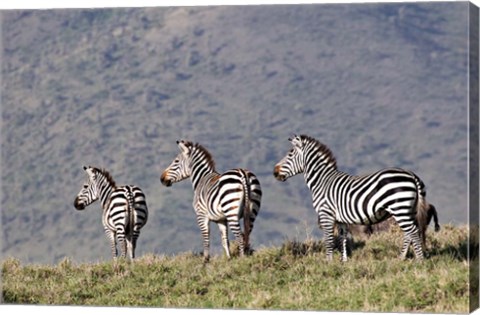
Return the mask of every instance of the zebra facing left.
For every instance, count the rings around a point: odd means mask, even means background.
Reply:
[[[218,225],[221,233],[222,245],[227,257],[230,258],[230,253],[228,235],[228,226],[234,235],[239,246],[239,251],[241,256],[249,252],[249,239],[255,219],[259,211],[262,193],[259,180],[253,173],[248,170],[239,168],[229,170],[222,174],[216,172],[214,160],[211,155],[202,145],[182,140],[177,142],[180,152],[170,165],[162,173],[160,179],[161,183],[168,187],[187,178],[191,178],[194,194],[193,206],[197,217],[197,223],[202,233],[204,252],[203,250],[204,263],[208,262],[210,257],[209,250],[210,220]],[[243,216],[244,232],[241,231],[240,220]]]
[[[74,207],[78,210],[83,210],[92,203],[99,199],[103,209],[102,220],[105,233],[110,243],[112,256],[115,260],[118,254],[117,247],[117,241],[121,251],[121,257],[125,258],[128,253],[130,260],[134,260],[137,240],[140,234],[141,228],[146,224],[148,217],[148,210],[145,195],[139,187],[133,185],[117,186],[109,172],[105,170],[90,166],[83,166],[86,172],[88,177],[74,201]]]
[[[427,207],[425,186],[418,176],[409,171],[398,168],[387,168],[373,173],[360,176],[353,176],[338,170],[335,157],[327,146],[312,137],[305,135],[301,135],[288,139],[293,146],[285,157],[275,165],[273,174],[276,179],[283,181],[290,177],[300,173],[304,174],[305,181],[312,194],[313,204],[318,216],[317,221],[319,226],[323,231],[328,260],[331,260],[334,246],[333,226],[338,225],[342,244],[342,260],[347,261],[347,242],[348,224],[369,225],[383,221],[392,216],[404,233],[404,240],[400,257],[405,260],[410,244],[413,244],[414,252],[417,259],[424,259],[423,248],[416,217],[417,212],[425,212],[423,208]]]

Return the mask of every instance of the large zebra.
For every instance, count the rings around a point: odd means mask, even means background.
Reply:
[[[121,186],[116,186],[115,182],[110,174],[106,170],[84,165],[88,178],[83,187],[75,198],[74,205],[77,210],[84,210],[89,205],[95,201],[100,199],[103,210],[102,221],[107,238],[110,240],[112,255],[115,260],[117,256],[117,240],[119,242],[122,257],[126,257],[128,251],[129,258],[133,260],[135,256],[136,243],[140,233],[140,229],[146,224],[148,217],[148,212],[145,195],[139,187],[131,185]]]
[[[160,179],[162,184],[168,187],[175,183],[190,177],[192,182],[194,193],[193,207],[195,211],[198,225],[202,233],[204,250],[203,254],[205,263],[209,261],[209,221],[216,222],[221,232],[222,245],[228,258],[230,258],[228,232],[229,226],[238,243],[240,256],[249,251],[249,236],[252,230],[255,219],[259,211],[262,193],[259,181],[253,173],[245,169],[232,169],[222,174],[216,173],[214,161],[210,153],[201,145],[182,140],[177,142],[181,152],[177,156],[161,175]],[[242,233],[239,221],[244,217],[244,232]]]
[[[289,139],[293,147],[283,159],[274,166],[274,177],[281,181],[300,173],[304,173],[305,181],[312,194],[314,207],[318,216],[318,225],[323,230],[328,261],[332,259],[334,243],[333,229],[335,224],[339,225],[342,244],[342,260],[347,261],[347,224],[373,224],[383,221],[392,215],[404,233],[404,240],[400,257],[405,260],[409,246],[413,243],[416,259],[423,259],[423,250],[415,216],[420,209],[427,206],[424,183],[412,172],[396,168],[387,168],[368,175],[360,176],[353,176],[337,170],[336,160],[329,148],[315,139],[305,135],[300,135]]]

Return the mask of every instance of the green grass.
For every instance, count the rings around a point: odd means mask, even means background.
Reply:
[[[445,225],[439,233],[430,232],[428,241],[430,257],[420,263],[410,258],[404,262],[397,259],[402,235],[398,230],[376,235],[366,240],[357,240],[350,261],[341,264],[338,250],[335,254],[333,262],[327,262],[322,242],[309,239],[302,241],[285,241],[282,246],[258,248],[252,256],[228,260],[222,256],[213,257],[208,265],[203,265],[201,256],[193,253],[183,253],[173,256],[156,256],[151,254],[140,257],[132,264],[125,261],[78,264],[66,259],[55,265],[22,265],[17,259],[11,258],[4,261],[2,267],[4,303],[36,304],[169,307],[182,308],[213,308],[374,311],[393,312],[413,311],[432,312],[468,312],[469,298],[469,261],[467,257],[468,231],[466,227],[456,227]]]

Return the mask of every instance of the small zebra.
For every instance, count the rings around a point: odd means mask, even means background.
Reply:
[[[228,232],[229,226],[238,243],[241,256],[249,252],[249,237],[260,208],[262,193],[259,180],[253,173],[245,169],[232,169],[222,174],[216,173],[214,160],[211,155],[203,146],[182,140],[177,142],[181,152],[177,156],[161,175],[160,180],[162,184],[168,187],[175,183],[190,177],[194,192],[193,207],[195,211],[198,223],[203,239],[203,255],[205,263],[209,261],[209,221],[216,222],[221,233],[222,245],[227,257],[230,258]],[[239,221],[244,217],[244,232],[242,233]]]
[[[131,261],[135,258],[135,253],[136,243],[140,233],[140,229],[146,224],[148,217],[148,212],[145,195],[139,187],[131,185],[121,186],[116,186],[115,182],[110,174],[106,170],[84,165],[88,178],[83,187],[76,197],[74,203],[74,207],[78,210],[84,210],[87,206],[100,199],[103,210],[102,221],[107,238],[110,240],[112,256],[115,260],[117,256],[117,240],[121,250],[121,257],[126,258],[127,252]]]
[[[363,176],[353,176],[337,170],[336,160],[329,148],[315,139],[305,135],[300,135],[289,139],[293,147],[283,159],[275,165],[273,174],[276,179],[283,181],[296,174],[303,173],[306,183],[312,194],[314,208],[317,213],[319,227],[323,230],[328,260],[332,260],[332,254],[334,246],[334,225],[339,225],[342,250],[342,261],[347,261],[347,224],[353,224],[370,225],[383,221],[392,215],[404,233],[404,240],[400,257],[405,260],[410,245],[412,242],[416,258],[423,259],[424,254],[415,216],[417,212],[428,205],[425,198],[426,194],[424,184],[414,173],[397,168],[388,168]]]
[[[439,224],[437,210],[433,204],[427,204],[427,207],[424,208],[424,211],[418,211],[416,217],[417,222],[419,230],[420,237],[422,241],[422,245],[424,250],[426,249],[426,231],[433,217],[434,223],[434,232],[438,232],[441,228]]]
[[[351,253],[352,251],[354,239],[358,237],[364,239],[369,237],[373,234],[389,231],[396,223],[394,218],[390,216],[390,218],[379,223],[371,225],[360,225],[348,224],[348,229],[349,233],[347,233],[348,241],[348,252]],[[438,216],[435,206],[432,204],[428,204],[428,206],[417,211],[416,218],[423,249],[425,251],[427,250],[426,241],[426,232],[432,220],[434,221],[434,232],[439,232],[441,228],[439,223]]]
[[[426,248],[426,231],[433,218],[434,224],[434,231],[437,232],[441,229],[438,218],[438,214],[436,208],[433,204],[428,204],[428,206],[420,210],[422,211],[417,211],[416,218],[418,225],[419,232],[422,242],[424,251]],[[374,233],[388,231],[392,226],[395,222],[394,218],[390,217],[389,219],[373,225],[348,225],[348,229],[353,236],[368,237]]]

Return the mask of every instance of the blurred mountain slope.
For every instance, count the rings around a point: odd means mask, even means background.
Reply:
[[[319,236],[310,195],[300,175],[284,183],[276,182],[271,174],[274,165],[289,149],[288,137],[294,133],[306,133],[327,144],[337,157],[339,168],[354,174],[362,174],[388,166],[398,166],[414,170],[426,182],[429,200],[436,205],[442,222],[464,223],[467,219],[467,96],[468,3],[407,3],[403,4],[357,4],[146,8],[126,9],[2,11],[2,225],[3,254],[34,262],[54,262],[67,255],[77,260],[109,259],[108,243],[103,234],[98,203],[82,212],[74,211],[73,200],[84,179],[82,165],[90,164],[108,169],[119,184],[136,184],[145,190],[151,215],[139,239],[138,254],[149,252],[173,252],[201,249],[200,236],[191,206],[192,194],[191,184],[187,181],[167,189],[160,184],[159,175],[179,151],[174,141],[183,138],[201,143],[212,152],[219,172],[235,167],[247,167],[259,176],[264,192],[263,204],[252,236],[253,246],[267,245],[310,233]],[[217,228],[212,224],[212,244],[219,253],[220,243]]]

